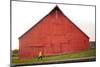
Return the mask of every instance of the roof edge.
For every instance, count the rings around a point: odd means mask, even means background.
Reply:
[[[52,8],[51,11],[49,11],[47,15],[46,15],[42,18],[34,25],[30,28],[29,29],[28,31],[27,31],[18,38],[19,39],[22,37],[34,27],[36,26],[46,17],[57,7],[59,8],[58,5],[54,6],[53,10]]]
[[[46,17],[57,7],[61,12],[68,20],[68,21],[72,22],[70,23],[72,24],[81,32],[89,39],[89,36],[87,35],[76,25],[66,16],[58,6],[57,4],[49,13],[48,11],[48,14],[41,19],[34,25],[27,31],[18,38],[18,39],[22,38],[25,34],[35,27]]]

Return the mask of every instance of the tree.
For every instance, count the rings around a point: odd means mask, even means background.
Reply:
[[[14,49],[13,52],[13,54],[18,54],[18,49]]]
[[[12,56],[17,56],[18,54],[19,49],[18,51],[18,49],[14,49],[12,52]]]

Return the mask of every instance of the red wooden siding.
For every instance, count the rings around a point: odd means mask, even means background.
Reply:
[[[40,50],[41,51],[42,51],[44,56],[48,55],[52,55],[66,53],[75,52],[88,49],[90,47],[89,44],[89,37],[83,32],[75,25],[64,15],[60,9],[56,6],[50,13],[41,20],[40,19],[39,23],[34,26],[30,29],[24,34],[19,38],[19,57],[22,58],[32,58],[37,56]]]

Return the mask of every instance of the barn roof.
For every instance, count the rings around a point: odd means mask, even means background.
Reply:
[[[37,23],[33,26],[27,31],[22,35],[18,38],[20,39],[21,38],[26,34],[32,29],[37,26],[40,22],[52,12],[56,10],[60,11],[66,18],[67,19],[80,31],[88,38],[89,38],[83,31],[70,20],[61,10],[57,5],[45,16]]]

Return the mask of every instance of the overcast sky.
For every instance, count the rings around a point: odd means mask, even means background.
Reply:
[[[18,48],[19,47],[18,44],[19,46],[18,38],[28,30],[34,25],[41,19],[51,11],[56,5],[56,4],[51,4],[35,3],[23,2],[19,2],[13,1],[12,4],[12,49]],[[94,41],[95,39],[95,8],[90,6],[83,6],[69,5],[57,4],[61,10],[62,10],[65,15],[75,24],[84,32],[90,37],[90,41]]]

